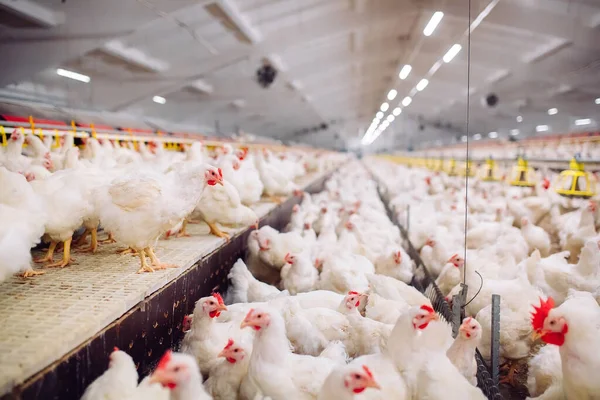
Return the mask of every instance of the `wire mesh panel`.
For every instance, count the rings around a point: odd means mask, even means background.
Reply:
[[[379,183],[379,193],[390,219],[399,229],[404,240],[406,250],[408,254],[416,264],[416,269],[412,280],[411,285],[424,294],[431,302],[434,309],[443,318],[452,325],[453,331],[458,332],[458,327],[456,324],[460,325],[463,315],[459,318],[455,320],[452,310],[428,269],[423,262],[417,250],[411,242],[407,231],[397,218],[389,207],[389,200],[387,197],[387,190]],[[503,398],[497,385],[493,380],[489,368],[483,359],[478,349],[475,356],[477,367],[477,378],[478,386],[487,398],[493,400],[502,400]],[[377,181],[377,177],[373,178]]]

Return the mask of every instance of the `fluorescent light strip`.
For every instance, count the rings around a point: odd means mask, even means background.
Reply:
[[[591,119],[587,118],[585,119],[579,119],[575,120],[575,125],[580,126],[587,125],[591,124]]]
[[[56,73],[60,76],[61,76],[75,80],[86,83],[89,83],[91,79],[90,78],[89,76],[78,73],[60,68],[59,67],[56,71]]]
[[[547,112],[548,114],[549,115],[554,115],[558,113],[558,109],[556,108],[550,108],[550,110],[549,108]]]
[[[498,133],[494,131],[493,132],[489,132],[488,136],[493,139],[497,138],[498,137]]]
[[[448,63],[459,53],[462,48],[462,46],[458,44],[454,44],[443,57],[443,62]]]
[[[376,113],[376,118],[378,119],[382,119],[384,115],[383,112],[380,111]]]
[[[393,111],[394,112],[392,112],[394,116],[397,116],[401,114],[402,110],[400,107],[396,107]]]
[[[160,104],[164,104],[166,103],[166,99],[164,97],[158,96],[154,96],[152,100],[156,103]]]
[[[549,130],[549,126],[547,125],[540,125],[536,126],[536,131],[539,132],[545,132]]]
[[[420,91],[424,90],[427,86],[429,82],[427,79],[423,79],[416,85],[416,89],[419,91]]]
[[[395,117],[395,116],[391,114],[389,115],[388,116],[386,120],[391,123],[392,122],[394,121]]]
[[[441,21],[444,15],[444,13],[439,11],[435,12],[426,26],[423,31],[423,34],[428,37],[429,36],[433,33],[436,28]]]
[[[405,107],[409,106],[411,104],[412,100],[412,98],[408,96],[406,97],[402,100],[402,105]]]
[[[387,97],[389,101],[394,100],[394,97],[395,99],[397,95],[397,91],[394,89],[392,89],[388,92]]]
[[[510,133],[512,136],[516,136],[519,135],[520,132],[519,129],[512,129],[510,132]]]
[[[412,69],[411,65],[404,65],[401,70],[399,74],[399,78],[402,80],[406,79],[410,73]]]
[[[480,140],[482,136],[481,134],[475,134],[473,137],[474,140]]]
[[[388,110],[389,108],[389,104],[386,102],[385,102],[381,105],[380,110],[384,112]]]

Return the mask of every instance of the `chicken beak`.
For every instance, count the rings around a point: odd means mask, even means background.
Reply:
[[[544,332],[542,331],[533,331],[531,334],[531,339],[532,341],[536,341],[542,337],[543,335],[544,337]]]
[[[224,304],[218,304],[217,309],[217,311],[226,311],[228,310],[226,305]]]
[[[433,313],[431,316],[431,321],[439,321],[439,315],[437,313]]]
[[[149,383],[155,383],[164,384],[164,383],[169,381],[169,376],[168,372],[160,369],[158,369],[153,372],[151,376],[150,375]]]
[[[227,354],[227,352],[224,348],[217,356],[217,358],[224,357],[226,358]]]
[[[380,385],[373,379],[370,379],[367,383],[366,387],[380,390],[381,389]]]
[[[246,327],[252,326],[251,322],[247,319],[244,319],[240,325],[240,329],[242,329]]]

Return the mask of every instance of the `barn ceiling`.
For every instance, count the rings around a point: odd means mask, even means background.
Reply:
[[[357,147],[383,102],[390,102],[384,120],[398,107],[400,113],[370,146],[374,148],[404,147],[424,142],[460,140],[467,132],[467,105],[469,101],[468,135],[496,136],[526,135],[596,128],[600,99],[600,2],[593,0],[470,0],[445,0],[77,0],[0,0],[0,50],[4,57],[0,95],[12,99],[26,96],[57,105],[151,117],[201,129],[242,130],[286,141],[301,141],[328,147]],[[279,70],[274,84],[266,90],[256,83],[256,72],[265,60]],[[57,67],[91,77],[86,84],[56,74]],[[436,11],[445,14],[430,37],[422,32]],[[449,63],[441,60],[454,43],[463,47]],[[493,108],[482,106],[482,99],[493,92],[499,101]],[[405,80],[398,76],[404,64],[413,67]],[[423,91],[415,89],[422,78],[430,81]],[[391,102],[385,97],[392,88],[398,93]],[[575,121],[588,118],[591,123],[577,126]],[[407,95],[413,100],[407,107],[401,104]],[[154,96],[164,97],[164,105],[153,101]],[[548,130],[536,132],[539,125],[546,125]]]

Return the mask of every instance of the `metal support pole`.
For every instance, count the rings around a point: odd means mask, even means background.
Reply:
[[[407,205],[406,226],[407,237],[409,237],[410,225],[410,205],[411,204]]]
[[[493,293],[492,298],[491,341],[491,362],[492,380],[497,386],[499,382],[499,363],[500,341],[500,308],[501,296]]]

